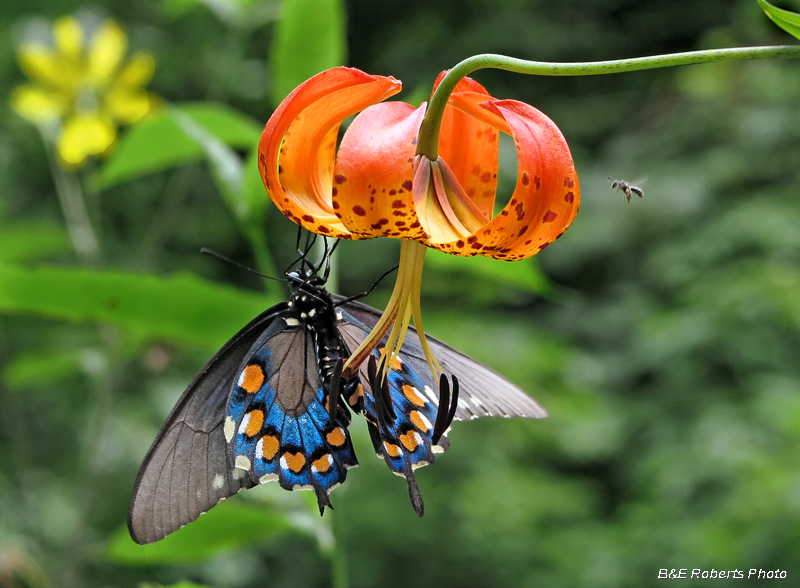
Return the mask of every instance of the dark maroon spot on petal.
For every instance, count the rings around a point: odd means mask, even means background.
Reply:
[[[352,209],[355,214],[359,216],[365,216],[366,212],[361,206],[357,205]]]
[[[333,201],[332,204],[332,208],[335,209],[339,209],[340,207],[338,201]],[[334,187],[334,191],[336,190]],[[335,191],[334,194],[335,196]]]
[[[375,202],[375,200],[374,196],[371,196],[370,198],[370,202],[371,204]]]
[[[405,205],[403,201],[401,200],[396,200],[392,202],[392,208],[405,208]]]
[[[532,240],[530,239],[526,241],[525,241],[524,245],[526,245],[526,246],[531,244],[532,242]]]
[[[259,156],[259,161],[263,167],[266,167],[265,155],[262,153],[260,153]]]
[[[407,181],[403,182],[402,187],[407,191],[411,191],[413,186],[412,181],[410,180],[405,180]]]
[[[398,227],[402,227],[406,225],[405,221],[397,221],[393,224]]]
[[[373,194],[375,194],[377,190],[376,189],[372,189],[371,192],[371,194],[375,195]]]
[[[570,187],[570,188],[574,186],[574,180],[570,177],[565,177],[564,182],[564,186],[566,187]]]
[[[338,189],[335,187],[333,187],[332,190],[332,196],[334,196],[334,197],[338,195]]]
[[[314,221],[314,219],[312,216],[308,215],[303,215],[302,220],[306,222],[310,223]]]
[[[521,180],[522,185],[525,186],[529,185],[530,181],[529,177],[527,173],[523,173]]]
[[[391,196],[393,196],[397,194],[397,190],[395,189],[391,189],[388,194]]]
[[[572,191],[568,191],[570,192],[567,192],[564,198],[565,201],[569,203],[573,203],[574,201],[574,195]]]
[[[525,233],[527,230],[529,225],[525,225],[520,231],[518,235],[518,237],[520,237],[525,234]]]
[[[465,244],[463,240],[458,240],[456,244],[456,245],[458,248],[462,248],[466,245]]]
[[[395,216],[406,216],[406,212],[397,210],[393,212],[394,217]]]
[[[342,175],[334,175],[334,180],[336,184],[342,184],[346,182],[347,180],[346,176]]]
[[[379,223],[374,223],[376,224],[371,224],[371,228],[378,230],[381,229],[382,225]]]
[[[537,190],[539,190],[541,186],[541,180],[539,176],[538,175],[534,175],[534,181],[536,189]]]
[[[485,172],[481,175],[480,179],[483,183],[490,181],[490,180],[492,177],[490,172]]]
[[[545,249],[550,243],[548,242],[538,246],[539,251],[541,251]]]
[[[330,231],[331,230],[327,227],[322,225],[319,225],[316,230],[322,233],[329,233]]]
[[[506,209],[502,210],[500,214],[503,216],[508,216],[509,213]]]
[[[476,236],[470,236],[467,240],[468,243],[472,243],[476,242],[477,238]]]
[[[279,164],[278,169],[278,171],[279,175],[283,173],[282,165],[281,167]]]
[[[420,225],[419,221],[416,221],[410,225],[410,228],[416,228],[420,227]]]
[[[542,222],[547,223],[553,222],[557,217],[557,213],[553,212],[552,210],[548,210],[543,217]]]
[[[470,246],[474,249],[478,249],[482,247],[482,246],[479,242],[475,242]]]
[[[378,221],[378,224],[383,225],[388,224],[389,222],[389,220],[385,218],[383,218]]]

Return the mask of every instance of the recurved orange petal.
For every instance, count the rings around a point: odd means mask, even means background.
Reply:
[[[545,115],[531,106],[515,100],[490,100],[478,105],[485,111],[479,116],[499,129],[508,128],[515,142],[518,166],[518,177],[515,190],[510,201],[492,221],[466,239],[434,246],[445,251],[462,255],[479,254],[506,260],[516,260],[528,257],[540,251],[563,234],[575,218],[579,207],[579,192],[577,175],[566,141],[557,126]],[[459,102],[459,107],[470,113],[476,105],[471,99]]]
[[[416,138],[425,110],[425,104],[416,109],[404,102],[388,102],[371,106],[358,115],[348,129],[341,143],[336,163],[333,192],[333,206],[336,215],[350,232],[363,238],[383,236],[417,239],[425,238],[425,231],[415,213],[412,189]]]
[[[499,136],[497,129],[479,118],[453,107],[453,98],[463,93],[469,93],[482,102],[492,98],[483,86],[470,78],[464,78],[457,84],[443,115],[439,141],[439,155],[447,164],[474,205],[488,218],[492,216],[496,192],[497,180]],[[446,73],[442,72],[436,82],[434,90]]]
[[[274,203],[287,217],[311,231],[334,237],[350,239],[354,237],[334,213],[332,204],[333,174],[337,133],[342,120],[400,91],[401,83],[392,77],[374,76],[353,68],[338,67],[318,74],[297,87],[281,104],[269,120],[262,135],[259,147],[259,168],[266,187]]]

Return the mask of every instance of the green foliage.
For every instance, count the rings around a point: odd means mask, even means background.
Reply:
[[[167,564],[189,563],[206,560],[221,552],[229,551],[262,541],[267,537],[286,533],[294,529],[284,514],[228,501],[223,503],[201,516],[195,523],[186,526],[156,544],[145,546],[134,543],[130,537],[127,527],[120,528],[109,542],[107,554],[110,559],[121,564],[143,566],[157,566]]]
[[[127,329],[136,334],[215,346],[221,345],[240,327],[276,301],[227,287],[209,283],[188,273],[167,278],[156,276],[71,268],[45,268],[29,269],[16,266],[0,265],[0,310],[22,312],[75,321],[104,322]]]
[[[70,251],[70,243],[66,232],[61,228],[53,224],[37,223],[19,223],[9,227],[5,226],[0,233],[0,263],[17,262],[23,262]]]
[[[800,40],[800,14],[778,8],[774,6],[765,0],[757,0],[760,6],[771,20],[778,26],[796,38]]]
[[[275,105],[279,104],[294,88],[307,79],[327,69],[346,63],[346,27],[344,6],[340,0],[284,0],[281,4],[281,14],[270,55],[270,61],[273,75],[272,100]]]
[[[800,241],[798,79],[796,62],[733,63],[608,77],[541,79],[484,71],[475,76],[496,96],[526,100],[553,118],[568,139],[582,183],[582,210],[565,236],[534,259],[518,264],[429,253],[422,295],[426,330],[520,383],[550,412],[547,420],[485,419],[453,425],[450,450],[418,473],[427,515],[419,520],[409,506],[405,484],[376,459],[362,418],[350,426],[361,464],[332,495],[336,517],[312,515],[314,495],[266,485],[231,498],[164,541],[144,548],[132,543],[124,530],[128,499],[141,460],[177,398],[209,358],[234,332],[285,294],[259,294],[260,279],[196,253],[204,245],[277,276],[295,259],[296,226],[269,210],[254,151],[270,108],[308,75],[345,61],[344,11],[340,3],[260,0],[171,0],[161,13],[130,2],[93,4],[126,24],[132,49],[153,51],[158,63],[151,89],[173,105],[125,130],[108,162],[79,179],[102,191],[85,196],[103,250],[94,267],[75,259],[38,133],[7,110],[0,126],[0,563],[34,585],[195,587],[318,586],[444,586],[638,587],[656,585],[659,568],[784,569],[792,579],[800,573],[800,508],[796,499],[800,466]],[[581,61],[733,45],[756,45],[781,36],[750,0],[534,3],[475,0],[398,3],[353,0],[347,4],[349,65],[403,80],[406,88],[424,99],[436,74],[472,53],[497,52],[542,60]],[[350,295],[366,290],[397,261],[396,242],[343,242],[335,260],[337,291]],[[12,40],[31,8],[9,2],[0,9],[0,71],[21,84],[22,74],[13,66]],[[608,187],[607,175],[633,180],[646,174],[645,197],[628,205]],[[501,151],[500,190],[507,195],[517,176],[513,150]],[[388,277],[368,302],[378,307],[392,286]],[[49,0],[40,9],[49,18],[63,14],[63,7]],[[765,12],[791,26],[790,17],[763,2]]]
[[[105,189],[121,182],[188,163],[203,158],[205,153],[203,146],[196,138],[198,133],[188,134],[185,126],[181,127],[180,120],[189,120],[224,144],[234,148],[251,150],[258,141],[262,128],[255,120],[222,104],[202,103],[177,105],[166,109],[130,129],[115,150],[113,155],[99,173],[95,188]]]

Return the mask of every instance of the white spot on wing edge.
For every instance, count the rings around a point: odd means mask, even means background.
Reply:
[[[240,435],[244,433],[250,420],[251,415],[248,411],[244,416],[239,426],[238,430],[238,434],[240,434]]]
[[[224,484],[225,479],[224,478],[221,474],[217,473],[214,477],[212,483],[212,487],[214,490],[218,490],[222,488]]]
[[[439,400],[437,396],[434,394],[432,389],[427,385],[425,385],[424,390],[424,392],[428,397],[434,405],[438,407]]]
[[[303,485],[297,484],[292,487],[292,491],[297,491],[312,490],[314,489],[312,485]]]
[[[337,309],[335,314],[336,320],[340,321],[343,320],[343,315],[341,311]]]
[[[240,455],[236,457],[234,464],[235,467],[244,470],[249,470],[251,466],[251,461],[246,455]]]
[[[265,474],[259,478],[259,483],[262,484],[267,483],[272,481],[276,481],[280,478],[277,474],[271,473],[267,473],[269,474]]]
[[[293,318],[286,318],[285,321],[288,327],[289,326],[297,326],[299,325],[299,321],[297,319]]]
[[[228,415],[225,420],[223,429],[225,438],[227,443],[229,443],[232,441],[235,431],[235,422],[232,417]]]

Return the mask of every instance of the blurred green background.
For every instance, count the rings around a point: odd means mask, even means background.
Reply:
[[[422,290],[427,331],[493,367],[530,392],[551,414],[545,421],[486,419],[454,425],[451,450],[417,475],[427,506],[423,520],[413,515],[403,483],[373,456],[360,418],[351,427],[361,464],[332,496],[336,511],[319,518],[311,493],[287,493],[272,484],[238,495],[160,544],[141,548],[126,538],[127,505],[139,463],[178,396],[221,343],[263,308],[286,296],[252,275],[197,253],[205,245],[248,265],[283,271],[293,258],[296,227],[265,202],[250,159],[261,128],[280,98],[314,70],[342,63],[404,81],[402,100],[422,102],[438,72],[475,53],[492,52],[539,60],[587,61],[729,46],[790,43],[792,39],[769,22],[754,0],[451,0],[394,2],[227,0],[105,1],[29,0],[0,7],[0,97],[26,81],[15,60],[15,47],[32,30],[46,30],[58,16],[113,17],[126,27],[131,51],[146,50],[157,58],[150,89],[165,101],[163,112],[123,130],[108,161],[92,161],[77,173],[100,245],[96,261],[81,260],[72,250],[43,142],[33,126],[0,101],[0,587],[194,585],[239,588],[261,586],[635,587],[657,585],[660,568],[786,570],[790,584],[800,575],[800,71],[792,61],[733,63],[588,78],[534,78],[489,70],[474,75],[496,97],[526,100],[558,123],[571,146],[582,185],[582,209],[570,231],[535,259],[511,264],[429,256]],[[364,290],[397,260],[397,242],[342,243],[336,262],[335,291],[348,295]],[[628,204],[611,189],[608,178],[646,179],[644,197]],[[501,157],[501,192],[511,193],[516,173],[513,149],[506,145]],[[188,119],[208,131],[191,141],[171,121]],[[388,300],[389,279],[366,302],[379,307]],[[715,585],[760,585],[754,580],[715,580]],[[225,164],[239,181],[225,184]]]

